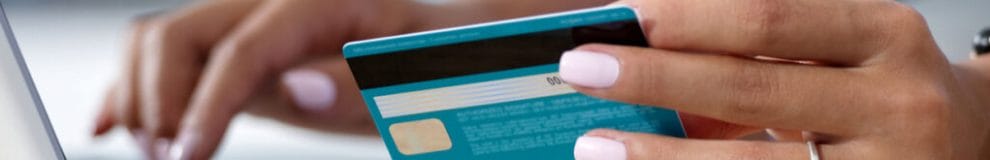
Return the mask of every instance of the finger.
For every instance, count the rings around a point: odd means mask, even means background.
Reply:
[[[145,153],[146,159],[152,159],[156,158],[150,153],[153,153],[152,142],[150,138],[146,132],[142,129],[128,129],[128,131],[132,137],[132,138],[140,150],[144,153]]]
[[[649,134],[625,132],[610,130],[594,130],[577,139],[574,151],[575,159],[582,160],[615,159],[641,160],[686,159],[778,159],[782,160],[801,159],[810,159],[807,145],[803,143],[792,143],[736,140],[706,140],[684,139]],[[840,154],[838,149],[825,145],[818,145],[819,152],[825,155],[835,155],[828,158],[835,159],[842,159],[849,155]]]
[[[743,125],[802,130],[809,130],[826,133],[849,133],[851,125],[834,125],[841,124],[865,123],[855,117],[867,117],[862,108],[856,108],[857,112],[848,112],[847,106],[861,106],[858,101],[849,101],[860,98],[864,95],[857,95],[857,88],[868,88],[860,83],[853,83],[857,75],[841,69],[803,65],[768,63],[722,55],[691,54],[652,49],[606,45],[587,45],[562,55],[560,74],[563,79],[583,93],[598,97],[632,103],[667,107],[683,112]]]
[[[881,28],[876,27],[880,17],[872,15],[876,9],[893,8],[897,6],[896,2],[866,1],[777,0],[696,0],[692,1],[674,0],[627,0],[619,2],[636,8],[652,47],[676,50],[686,50],[725,53],[742,54],[753,56],[759,55],[796,60],[815,60],[837,65],[854,66],[859,65],[875,54],[874,50],[884,42],[876,35],[884,33]],[[859,5],[850,3],[873,3],[873,5]]]
[[[189,99],[200,73],[206,57],[202,51],[209,49],[204,47],[211,46],[241,19],[241,17],[253,8],[256,1],[212,1],[198,4],[194,6],[183,10],[159,17],[149,25],[141,47],[140,68],[138,80],[135,88],[139,88],[140,110],[141,125],[149,144],[149,148],[145,153],[155,159],[168,159],[163,153],[167,151],[188,103]]]
[[[309,7],[304,5],[286,4],[307,1],[268,1],[254,12],[239,26],[214,49],[211,61],[204,71],[203,76],[195,92],[187,117],[183,119],[181,132],[172,148],[172,155],[177,156],[181,159],[209,159],[217,148],[232,118],[240,111],[247,100],[255,92],[258,87],[271,80],[263,77],[270,77],[298,59],[306,50],[307,38],[302,26],[285,20],[295,20],[290,17],[302,17],[293,12],[299,7]]]
[[[157,141],[174,137],[175,131],[188,103],[190,96],[206,60],[203,50],[209,49],[204,47],[211,46],[233,26],[249,11],[255,6],[253,1],[230,2],[220,1],[212,1],[198,4],[192,7],[160,17],[148,24],[147,33],[143,38],[144,42],[141,46],[140,67],[136,74],[139,81],[134,88],[140,88],[141,124],[152,140]]]
[[[264,105],[253,105],[248,109],[249,113],[273,118],[289,124],[317,130],[349,133],[368,134],[376,133],[376,130],[365,106],[353,77],[349,70],[346,62],[340,54],[333,54],[305,59],[312,59],[282,73],[279,80],[279,86],[278,97],[284,104],[280,106]]]
[[[112,93],[112,98],[107,98],[115,109],[114,110],[116,123],[120,124],[132,130],[137,129],[141,127],[141,120],[138,115],[141,111],[139,106],[141,91],[137,84],[140,80],[140,74],[143,44],[149,23],[149,18],[139,18],[134,21],[131,27],[131,31],[129,39],[123,64],[122,73],[119,84],[115,85]]]
[[[97,116],[92,135],[94,137],[100,136],[106,133],[113,128],[116,121],[114,115],[116,106],[114,104],[118,88],[120,88],[115,86],[110,89],[107,93],[104,99],[102,107],[100,111]]]

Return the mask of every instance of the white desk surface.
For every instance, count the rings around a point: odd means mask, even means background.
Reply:
[[[123,129],[113,130],[109,137],[97,140],[90,138],[92,123],[104,91],[119,70],[124,33],[130,17],[141,13],[180,5],[182,1],[168,1],[98,0],[81,2],[68,0],[22,1],[12,3],[8,0],[4,0],[13,28],[29,66],[33,72],[40,93],[68,158],[73,159],[134,159],[142,157]],[[223,159],[387,159],[388,155],[379,139],[329,135],[302,130],[260,118],[241,116],[234,122],[218,158]],[[986,0],[943,0],[939,1],[913,1],[928,19],[938,41],[951,60],[958,61],[966,59],[972,35],[984,26],[990,26],[985,15],[990,2]]]

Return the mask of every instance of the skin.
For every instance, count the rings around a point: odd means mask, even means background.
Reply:
[[[614,86],[607,88],[576,88],[589,95],[626,102],[670,107],[680,111],[690,139],[678,139],[655,135],[604,130],[595,130],[585,135],[619,140],[626,145],[631,159],[807,159],[801,131],[814,131],[825,159],[986,159],[988,147],[988,108],[990,60],[984,58],[960,64],[949,64],[933,41],[923,19],[914,10],[891,1],[777,1],[692,1],[656,0],[619,2],[638,9],[652,48],[637,48],[603,45],[588,45],[577,48],[611,54],[621,61],[622,74]],[[439,5],[425,5],[402,1],[290,1],[223,0],[198,3],[176,11],[134,23],[127,62],[119,82],[109,90],[103,112],[97,119],[95,135],[104,134],[116,125],[127,128],[151,159],[168,159],[168,148],[184,138],[192,148],[179,159],[209,159],[217,149],[231,119],[240,113],[249,113],[320,131],[374,135],[375,131],[339,51],[343,43],[348,41],[604,4],[601,0],[548,2],[538,1],[471,0]],[[302,112],[288,97],[292,96],[276,77],[288,70],[317,69],[333,78],[340,93],[332,108],[320,113]],[[761,131],[767,127],[780,142],[760,142],[732,140],[740,136]]]
[[[750,1],[712,0],[690,1],[668,0],[630,0],[618,2],[637,8],[651,44],[651,48],[643,48],[596,44],[582,46],[576,49],[612,55],[620,62],[620,73],[614,85],[602,88],[576,86],[580,92],[593,96],[630,103],[669,107],[688,115],[715,119],[736,127],[725,133],[745,133],[769,127],[780,141],[774,142],[721,139],[679,139],[657,135],[606,130],[591,131],[584,136],[605,138],[621,142],[626,146],[629,159],[809,159],[804,140],[816,140],[823,159],[990,159],[990,106],[988,79],[990,60],[986,57],[958,64],[950,64],[935,43],[923,17],[910,7],[891,1],[862,0],[822,1],[808,0],[786,1],[770,0]],[[810,131],[804,139],[799,131]]]

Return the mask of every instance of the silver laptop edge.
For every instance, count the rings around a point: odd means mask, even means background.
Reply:
[[[25,81],[29,90],[31,99],[34,103],[45,129],[55,155],[59,159],[65,160],[65,157],[50,121],[42,101],[38,93],[31,75],[21,53],[18,45],[8,21],[4,7],[2,2],[0,2],[0,24],[11,48],[12,53],[18,64],[21,75]]]

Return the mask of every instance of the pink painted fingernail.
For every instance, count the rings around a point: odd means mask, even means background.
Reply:
[[[130,131],[134,139],[145,155],[147,159],[149,159],[156,158],[155,153],[154,144],[153,140],[151,140],[150,136],[144,130],[140,129],[135,129]]]
[[[577,139],[574,150],[574,156],[576,160],[624,160],[627,158],[625,145],[622,143],[614,140],[598,137],[581,136]]]
[[[185,160],[191,159],[191,157],[196,148],[196,142],[200,141],[200,135],[193,132],[187,130],[182,132],[178,136],[178,137],[168,150],[168,158],[172,159],[176,159]]]
[[[134,138],[134,139],[138,145],[145,146],[150,146],[150,142],[147,134],[143,130],[137,129],[132,131],[132,135]]]
[[[559,73],[562,79],[571,84],[587,87],[596,88],[606,88],[612,86],[618,77],[620,71],[618,60],[614,57],[607,54],[586,51],[572,50],[564,53],[561,58],[559,67]]]
[[[157,156],[157,159],[162,160],[168,160],[175,159],[170,155],[169,150],[171,146],[171,142],[169,139],[163,138],[158,138],[155,142],[155,156]]]
[[[325,111],[331,107],[337,96],[337,90],[334,81],[326,74],[317,70],[311,69],[300,69],[287,72],[282,76],[282,80],[285,84],[291,94],[292,98],[300,109],[316,113]]]

